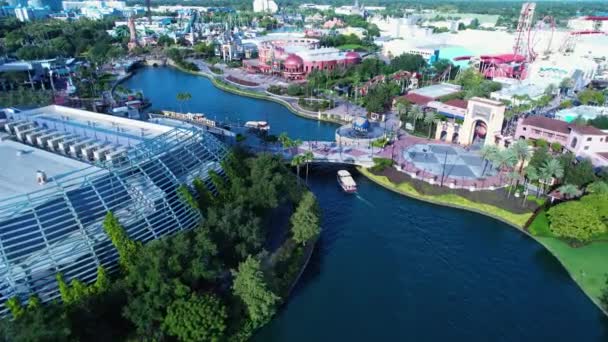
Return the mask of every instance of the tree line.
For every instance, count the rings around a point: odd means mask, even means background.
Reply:
[[[254,157],[235,150],[223,163],[224,176],[211,171],[209,183],[197,178],[189,185],[182,185],[176,190],[178,196],[195,210],[200,211],[204,218],[195,229],[181,232],[144,244],[131,238],[114,213],[108,213],[103,223],[104,230],[117,251],[119,258],[119,272],[109,275],[104,268],[99,268],[96,282],[86,285],[76,279],[67,280],[61,275],[56,275],[62,301],[42,305],[35,295],[23,302],[14,296],[6,304],[13,317],[1,320],[0,335],[4,340],[19,341],[105,341],[114,340],[245,341],[258,328],[269,321],[286,297],[301,266],[306,251],[320,233],[319,211],[315,197],[298,184],[280,158],[266,154]],[[282,206],[291,207],[290,234],[277,251],[265,251],[265,241],[270,232],[265,222]]]

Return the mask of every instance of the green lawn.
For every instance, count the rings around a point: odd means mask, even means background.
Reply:
[[[483,213],[503,220],[520,228],[524,226],[528,219],[531,217],[532,213],[516,214],[500,208],[491,205],[475,202],[454,194],[447,194],[434,196],[421,194],[408,183],[406,182],[397,185],[391,182],[387,177],[375,175],[363,168],[359,168],[360,172],[374,181],[388,188],[409,196],[423,200],[440,204],[454,205],[460,207]]]
[[[337,47],[340,50],[367,50],[366,48],[359,44],[345,44]]]
[[[556,238],[548,237],[537,237],[537,240],[555,256],[556,256],[583,290],[595,301],[599,301],[602,290],[606,284],[606,278],[608,274],[608,262],[606,262],[608,254],[608,242],[594,242],[583,247],[577,248],[570,247],[567,243]]]
[[[554,234],[550,231],[548,219],[544,210],[539,212],[539,213],[531,224],[528,228],[529,232],[533,235],[537,237],[548,237],[555,238]]]

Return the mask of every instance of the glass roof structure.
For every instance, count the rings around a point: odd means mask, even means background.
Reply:
[[[113,212],[132,239],[145,242],[179,231],[195,228],[203,217],[178,197],[176,190],[183,183],[189,184],[197,177],[206,180],[211,170],[221,173],[220,163],[227,153],[224,145],[208,133],[195,127],[170,127],[55,106],[51,106],[28,112],[9,114],[4,126],[6,134],[0,138],[0,156],[5,155],[11,161],[1,166],[0,189],[0,303],[16,295],[24,300],[32,293],[37,293],[43,302],[59,298],[56,274],[61,273],[66,281],[76,278],[86,283],[96,281],[97,267],[102,266],[110,272],[117,267],[117,252],[103,230],[102,223],[107,212]],[[46,180],[39,185],[36,179],[42,171]],[[60,119],[61,125],[53,126],[50,118]],[[118,125],[107,124],[113,121],[121,121]],[[0,313],[5,314],[7,310],[2,306]]]

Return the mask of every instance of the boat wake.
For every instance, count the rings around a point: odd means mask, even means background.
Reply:
[[[358,194],[355,195],[357,199],[358,199],[364,203],[368,206],[372,208],[375,208],[375,205],[370,202],[362,197]]]

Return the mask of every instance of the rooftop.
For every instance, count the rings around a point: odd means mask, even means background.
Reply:
[[[106,142],[129,147],[137,144],[145,140],[151,139],[169,131],[172,128],[146,122],[128,119],[110,115],[102,114],[71,108],[53,105],[11,114],[10,113],[9,118],[15,120],[25,120],[36,123],[39,126],[47,129],[68,132],[86,138],[93,138],[98,141],[102,142]]]
[[[7,139],[0,141],[0,173],[0,198],[5,198],[27,193],[46,188],[56,186],[56,182],[68,175],[73,175],[84,169],[95,167],[83,162]],[[36,180],[36,172],[40,170],[46,173],[48,180],[46,184],[40,185]]]
[[[591,126],[590,126],[569,125],[570,128],[574,131],[581,134],[586,135],[598,135],[602,136],[604,135],[608,135],[608,132],[605,132],[595,127]]]
[[[435,99],[456,93],[460,91],[461,87],[457,85],[445,83],[440,83],[442,84],[437,84],[417,89],[411,90],[408,94],[415,94],[431,98],[431,99]]]
[[[536,127],[565,134],[569,134],[570,131],[569,128],[570,125],[566,122],[549,118],[542,116],[531,116],[523,119],[522,124]]]

